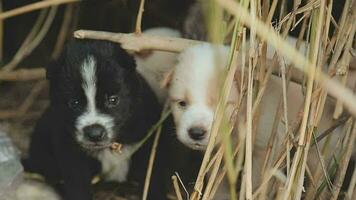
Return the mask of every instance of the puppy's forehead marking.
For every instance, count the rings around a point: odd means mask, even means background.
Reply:
[[[93,56],[88,56],[86,60],[84,62],[81,67],[81,73],[83,82],[82,86],[86,96],[88,105],[88,111],[91,112],[95,112],[96,110],[95,102],[96,90],[96,64],[95,60]]]
[[[180,96],[180,98],[185,97],[187,93],[194,94],[190,96],[193,102],[197,102],[206,103],[207,99],[211,99],[210,95],[216,95],[216,90],[213,86],[218,83],[217,82],[215,77],[220,76],[216,73],[221,72],[224,66],[224,61],[221,61],[216,54],[220,55],[224,49],[220,47],[215,49],[215,46],[208,44],[203,44],[201,45],[197,45],[188,49],[179,55],[179,63],[175,69],[174,77],[172,81],[172,86],[170,90],[171,96]]]

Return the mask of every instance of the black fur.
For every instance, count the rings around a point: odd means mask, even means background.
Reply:
[[[83,113],[87,103],[84,91],[81,86],[83,81],[80,72],[80,66],[89,55],[95,58],[96,63],[97,85],[96,104],[99,111],[113,118],[115,138],[110,142],[118,142],[127,145],[140,141],[146,134],[152,125],[159,119],[160,107],[154,94],[140,75],[136,73],[134,59],[114,43],[101,41],[81,40],[68,45],[58,60],[47,67],[47,75],[50,85],[50,105],[38,122],[33,134],[30,149],[29,158],[25,163],[26,170],[39,173],[45,176],[46,180],[51,183],[63,182],[63,198],[70,200],[86,200],[92,198],[90,182],[92,178],[100,169],[100,164],[93,155],[97,150],[83,149],[75,139],[75,122],[78,116]],[[149,155],[151,142],[149,141],[132,156],[128,178],[143,184]],[[111,108],[106,106],[107,95],[117,94],[120,100],[118,106]],[[80,103],[73,109],[69,103],[73,98],[78,99]]]

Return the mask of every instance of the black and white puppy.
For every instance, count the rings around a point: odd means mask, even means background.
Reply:
[[[32,137],[29,158],[24,165],[31,171],[37,172],[45,176],[48,181],[54,183],[63,180],[63,195],[65,199],[85,200],[92,198],[90,187],[92,177],[101,169],[107,180],[122,182],[128,180],[143,182],[149,155],[150,142],[146,142],[144,146],[134,152],[135,144],[143,139],[153,124],[159,119],[160,107],[155,96],[143,78],[136,72],[134,59],[116,44],[102,41],[80,40],[68,45],[59,59],[48,67],[47,74],[50,85],[50,105],[38,123]],[[109,147],[114,142],[122,144],[122,153],[112,152]]]

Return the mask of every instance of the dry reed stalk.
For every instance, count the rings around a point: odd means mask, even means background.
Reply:
[[[175,192],[178,199],[179,200],[183,200],[183,199],[180,189],[178,182],[177,177],[178,176],[174,175],[172,176],[172,180]]]
[[[252,181],[252,151],[253,147],[252,136],[253,134],[252,129],[253,111],[252,113],[253,103],[252,101],[253,97],[253,90],[254,72],[257,62],[257,54],[255,48],[256,31],[253,25],[251,25],[250,30],[251,31],[250,36],[250,42],[249,57],[248,70],[247,97],[246,121],[245,154],[245,160],[244,173],[246,173],[245,179],[246,183],[246,190],[245,194],[247,200],[252,200],[252,188],[253,190]],[[250,1],[250,10],[251,20],[254,21],[256,20],[256,4],[255,0]]]
[[[146,172],[146,176],[145,180],[142,200],[146,200],[148,195],[149,188],[152,172],[153,167],[156,154],[158,144],[161,133],[162,127],[161,125],[156,131],[155,137],[154,140],[151,151],[149,159],[148,167]]]
[[[3,44],[4,40],[3,42],[4,37],[3,39],[4,33],[4,21],[2,20],[0,20],[0,61],[4,60],[3,59],[3,49],[4,51],[3,46],[4,48]],[[3,11],[3,3],[4,2],[0,1],[0,13],[4,12]]]
[[[25,41],[21,46],[20,48],[11,61],[4,66],[3,65],[2,70],[7,71],[9,71],[13,69],[26,57],[37,47],[44,38],[48,31],[51,26],[57,12],[57,7],[51,7],[49,11],[48,15],[44,21],[42,26],[41,27],[42,16],[40,15],[35,25],[25,40]],[[38,31],[37,33],[37,29],[38,27]]]
[[[68,33],[72,24],[74,9],[73,5],[69,4],[71,5],[67,5],[65,11],[64,10],[64,15],[60,30],[58,34],[57,40],[52,53],[51,56],[52,59],[57,59],[62,51],[63,50],[64,44],[68,35]]]
[[[306,69],[312,68],[312,64],[307,60],[297,51],[284,41],[272,30],[267,26],[257,19],[254,23],[258,36],[265,40],[279,52],[293,63],[296,68],[302,71],[307,74]],[[341,100],[352,115],[356,116],[356,105],[352,102],[356,102],[356,98],[354,94],[349,90],[343,87],[336,81],[331,79],[322,72],[318,81],[324,89],[325,88],[329,93],[329,94]],[[249,13],[239,4],[231,0],[216,0],[218,3],[242,22],[249,27],[251,26],[252,22],[251,22]]]
[[[33,80],[44,79],[46,74],[46,73],[44,68],[36,68],[32,69],[20,69],[13,71],[0,71],[0,80],[7,81],[28,81]]]
[[[356,184],[356,167],[355,167],[352,175],[348,190],[347,191],[346,195],[346,199],[350,199],[351,200],[354,194],[355,196],[356,194],[355,192],[356,192],[355,188]]]
[[[46,18],[47,12],[49,10],[41,10],[33,26],[27,35],[25,39],[20,46],[10,62],[9,63],[9,64],[17,62],[20,62],[14,60],[19,60],[22,59],[17,57],[22,57],[23,52],[25,48],[34,38],[38,33],[42,25]],[[10,68],[7,70],[10,71]]]
[[[241,135],[244,135],[245,130],[241,129],[243,127],[238,127],[239,129],[238,134],[239,132],[239,141],[241,141],[237,144],[235,149],[233,155],[235,158],[237,155],[236,163],[235,167],[236,165],[235,176],[236,174],[235,180],[237,180],[237,179],[242,167],[242,162],[244,157],[243,155],[243,151],[240,149],[244,149],[243,145],[245,141],[244,136],[241,137]],[[221,183],[224,178],[227,171],[226,167],[224,166],[222,170],[218,176],[217,177],[210,192],[208,192],[208,196],[210,200],[211,199],[213,198]],[[222,144],[221,147],[219,148],[222,148]],[[209,181],[208,184],[210,183]]]
[[[0,119],[17,118],[22,116],[26,114],[26,113],[33,104],[35,100],[43,89],[45,88],[47,84],[46,81],[40,80],[34,85],[30,92],[30,93],[19,107],[15,110],[6,110],[0,111]]]
[[[136,52],[149,49],[154,50],[159,50],[173,52],[179,52],[183,50],[188,47],[201,43],[202,42],[187,39],[179,38],[156,36],[152,36],[141,34],[142,35],[137,35],[133,33],[128,34],[122,33],[113,33],[101,31],[78,30],[74,32],[74,37],[81,39],[87,38],[88,39],[106,40],[121,44],[122,48],[127,50]]]
[[[217,158],[215,162],[214,166],[210,174],[209,179],[208,181],[202,197],[202,200],[207,200],[211,198],[212,198],[211,191],[212,188],[218,172],[222,161],[224,151],[222,147],[220,152],[220,149],[217,154]]]
[[[286,152],[283,152],[283,153],[280,158],[279,158],[274,166],[269,172],[270,173],[265,173],[268,175],[262,178],[264,179],[261,182],[261,183],[258,188],[254,191],[253,195],[253,199],[257,198],[257,197],[263,190],[266,185],[274,175],[274,174],[278,169],[283,162],[286,157]]]
[[[143,14],[144,10],[145,0],[141,0],[140,3],[138,12],[137,16],[136,21],[135,33],[139,35],[140,34],[142,33],[141,28]]]
[[[236,178],[237,176],[235,171],[234,162],[233,164],[234,156],[232,150],[232,146],[231,139],[230,135],[233,130],[233,125],[230,121],[231,116],[224,116],[223,125],[221,130],[222,138],[221,147],[224,151],[224,155],[225,167],[227,170],[227,176],[229,183],[230,199],[234,200],[237,199],[236,190]],[[238,42],[240,34],[240,26],[238,22],[236,22],[234,27],[233,36],[230,47],[229,61],[227,65],[229,69],[229,74],[227,74],[227,79],[232,80],[231,84],[233,84],[234,75],[237,70],[238,64],[237,56]],[[214,183],[208,183],[212,186]],[[231,89],[231,85],[227,87]],[[227,108],[225,104],[225,111]],[[229,95],[229,93],[226,94]]]
[[[297,151],[294,157],[290,175],[287,182],[286,186],[286,190],[283,199],[288,200],[286,199],[293,198],[300,199],[303,187],[305,167],[306,165],[306,160],[309,148],[312,128],[310,129],[307,128],[309,112],[311,108],[311,98],[313,90],[314,81],[316,73],[316,67],[320,44],[321,38],[322,22],[324,15],[325,1],[323,1],[318,9],[313,13],[312,20],[312,35],[310,43],[310,61],[313,67],[308,68],[308,74],[307,91],[305,99],[304,115],[303,118],[299,134],[299,138]],[[294,194],[292,194],[292,190],[294,187]]]
[[[330,44],[326,52],[328,56],[333,50],[333,53],[333,54],[330,61],[329,68],[329,73],[334,70],[335,70],[335,65],[341,53],[342,47],[344,45],[348,33],[346,32],[348,27],[353,23],[352,18],[353,18],[353,14],[348,12],[348,9],[352,9],[352,5],[350,2],[350,0],[346,0],[345,3],[342,14],[339,21],[339,26],[335,29],[334,33],[334,37],[331,38]],[[335,45],[334,50],[333,48]]]
[[[79,2],[81,0],[45,0],[47,1],[42,1],[34,3],[21,7],[8,11],[6,11],[2,13],[0,13],[0,20],[4,20],[4,19],[12,17],[37,10],[49,7],[56,6],[63,4]]]
[[[341,163],[339,165],[340,169],[337,172],[335,177],[334,186],[335,186],[333,191],[332,192],[332,196],[331,200],[335,200],[338,198],[341,187],[345,176],[347,167],[353,152],[356,139],[356,129],[355,120],[352,120],[351,124],[350,122],[350,136],[349,136],[347,141],[346,150],[343,156],[342,157]]]

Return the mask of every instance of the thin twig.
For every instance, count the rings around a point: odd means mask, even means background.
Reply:
[[[27,12],[31,12],[37,10],[53,6],[56,6],[62,4],[78,2],[81,0],[48,0],[46,1],[42,1],[34,3],[21,7],[8,11],[1,13],[0,14],[0,20],[4,20],[4,19],[27,13]]]
[[[142,33],[141,28],[142,18],[144,10],[145,0],[141,0],[140,3],[139,10],[137,15],[136,24],[135,32],[136,34],[140,34]]]
[[[350,129],[351,133],[348,139],[346,151],[345,152],[340,163],[340,168],[337,172],[336,177],[335,175],[334,189],[332,192],[332,196],[331,200],[335,200],[338,198],[339,194],[343,181],[345,177],[346,171],[347,168],[351,157],[354,150],[354,148],[356,137],[356,127],[355,120],[353,120],[351,124],[350,122]]]
[[[45,21],[41,28],[36,36],[24,46],[21,49],[9,63],[4,66],[2,70],[9,71],[13,69],[27,56],[39,45],[46,35],[50,28],[57,12],[57,8],[56,6],[51,8]]]
[[[28,81],[33,80],[44,79],[46,73],[44,68],[35,68],[33,69],[20,69],[13,71],[0,71],[0,80],[9,81]]]
[[[3,42],[4,37],[3,39],[4,33],[4,21],[2,20],[0,20],[0,61],[4,60],[3,59],[3,46],[4,48],[3,44],[4,40]],[[4,1],[0,0],[0,13],[4,12],[3,11],[3,2]]]
[[[46,81],[40,80],[34,85],[30,93],[26,98],[22,104],[15,110],[6,110],[0,111],[0,119],[16,118],[25,115],[26,113],[30,108],[33,104],[36,99],[42,90],[46,85]]]
[[[60,30],[58,34],[57,40],[52,53],[51,58],[54,59],[58,58],[60,54],[61,53],[65,42],[68,35],[69,30],[72,24],[72,20],[74,8],[73,5],[69,4],[71,5],[67,5],[65,10],[63,19],[62,24]]]
[[[149,189],[150,181],[152,173],[154,162],[156,155],[157,148],[160,136],[161,135],[162,125],[161,125],[157,128],[156,133],[156,135],[155,135],[151,151],[149,160],[148,167],[146,171],[146,176],[144,186],[143,195],[142,199],[145,200],[147,199]],[[164,116],[164,115],[167,111],[168,107],[168,103],[166,103],[161,115],[161,120]]]
[[[101,31],[78,30],[74,32],[74,37],[81,39],[87,38],[88,39],[106,40],[114,42],[121,44],[122,48],[131,51],[137,52],[148,49],[153,50],[158,50],[174,52],[179,52],[183,50],[188,47],[201,43],[201,42],[193,40],[178,38],[158,36],[151,36],[142,34],[138,35],[134,33],[124,34],[126,33],[113,33]]]
[[[174,175],[170,178],[172,178],[172,180],[175,192],[178,199],[179,200],[183,200],[183,199],[179,186],[178,182],[177,177],[178,176]]]

